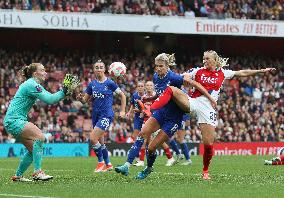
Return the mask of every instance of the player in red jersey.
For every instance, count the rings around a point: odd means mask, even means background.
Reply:
[[[147,108],[149,111],[151,105],[157,97],[156,98],[156,94],[154,91],[154,85],[152,81],[148,81],[145,85],[146,92],[145,94],[138,103],[142,111],[144,111],[144,123],[149,119],[150,115],[150,114],[145,112],[145,110],[147,111]],[[163,142],[162,147],[164,150],[168,160],[167,161],[166,166],[170,166],[174,165],[176,161],[175,160],[172,155],[170,148],[165,142],[164,144]],[[146,149],[146,142],[144,142],[144,143],[141,149],[140,148],[139,161],[133,166],[144,166],[144,161]],[[151,140],[147,140],[147,143],[151,142],[149,141]],[[158,132],[159,131],[155,132],[158,133]]]
[[[217,124],[217,117],[216,110],[212,106],[210,101],[205,97],[201,94],[199,90],[194,90],[192,96],[190,97],[179,89],[172,86],[169,86],[150,107],[154,110],[160,108],[167,104],[170,99],[173,99],[180,108],[186,112],[193,112],[196,114],[199,126],[201,130],[202,136],[202,140],[204,145],[203,164],[203,172],[202,177],[206,180],[210,179],[209,175],[208,170],[213,154],[213,145],[215,133],[215,128]],[[203,61],[204,67],[200,68],[195,68],[188,71],[190,75],[192,80],[200,83],[210,94],[217,102],[219,96],[220,90],[224,81],[224,80],[233,78],[234,76],[239,77],[243,77],[252,76],[263,73],[267,73],[271,71],[275,70],[275,68],[269,68],[257,70],[242,70],[236,71],[228,70],[224,70],[223,67],[227,65],[228,58],[223,58],[219,56],[216,52],[211,50],[204,52]]]
[[[279,149],[277,153],[278,156],[273,158],[270,160],[265,160],[264,163],[266,165],[284,165],[284,147],[283,147]]]

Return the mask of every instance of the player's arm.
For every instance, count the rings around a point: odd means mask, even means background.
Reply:
[[[133,110],[133,104],[132,103],[129,110],[126,114],[126,117],[129,117]]]
[[[243,70],[235,71],[235,75],[233,76],[239,77],[243,77],[252,76],[263,73],[266,73],[276,70],[275,68],[264,68],[266,69],[254,70]]]
[[[201,92],[202,94],[203,95],[208,98],[211,103],[212,106],[215,110],[217,107],[217,103],[213,98],[203,86],[199,83],[193,80],[191,80],[190,79],[189,84],[193,86]]]
[[[58,102],[64,98],[65,96],[64,92],[61,90],[53,94],[44,89],[40,84],[36,85],[35,90],[34,90],[31,92],[32,94],[33,95],[40,100],[48,104],[54,104]]]
[[[120,111],[120,115],[118,116],[123,117],[125,116],[126,100],[126,97],[122,90],[119,88],[118,87],[115,91],[116,94],[120,95],[121,100],[121,104],[120,109],[121,109]]]

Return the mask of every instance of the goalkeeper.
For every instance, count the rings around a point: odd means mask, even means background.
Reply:
[[[43,180],[43,181],[52,179],[54,177],[44,173],[41,169],[41,165],[43,149],[43,143],[45,139],[44,135],[38,127],[29,121],[27,117],[28,113],[37,100],[38,99],[48,104],[54,104],[61,100],[66,96],[72,93],[72,92],[79,84],[78,79],[74,76],[67,74],[64,79],[63,85],[63,89],[53,94],[52,94],[45,90],[41,84],[45,81],[47,74],[43,65],[39,63],[33,63],[28,66],[25,66],[22,70],[25,80],[19,87],[7,110],[3,123],[7,133],[11,134],[29,150],[24,155],[20,162],[20,163],[15,175],[10,178],[14,181],[20,181],[27,182],[32,180],[23,177],[23,173],[27,170],[32,162],[34,166],[34,172],[32,176],[34,180]]]

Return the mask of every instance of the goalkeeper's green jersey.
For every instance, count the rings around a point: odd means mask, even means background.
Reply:
[[[62,99],[63,99],[65,95],[63,91],[61,90],[53,94],[44,89],[44,87],[36,82],[34,78],[30,78],[27,80],[19,86],[19,88],[14,97],[11,101],[7,111],[6,114],[5,119],[16,119],[27,120],[27,117],[28,113],[37,100],[38,99],[48,104],[52,104],[56,103]]]

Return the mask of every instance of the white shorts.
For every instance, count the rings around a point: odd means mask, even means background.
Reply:
[[[190,112],[194,114],[196,114],[198,124],[203,123],[209,124],[215,127],[216,127],[218,123],[217,114],[216,112],[211,105],[210,101],[205,97],[203,96],[199,96],[201,97],[193,98],[188,97],[188,98],[190,105]]]

